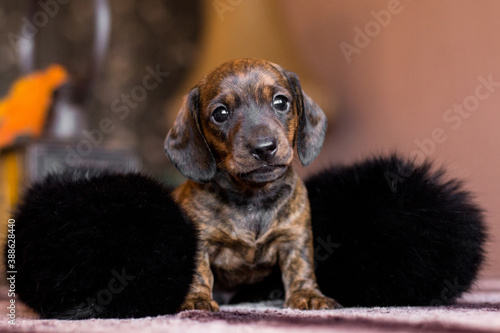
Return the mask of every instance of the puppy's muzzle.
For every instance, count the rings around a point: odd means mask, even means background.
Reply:
[[[275,155],[278,149],[277,139],[272,137],[261,137],[263,138],[258,138],[254,140],[250,143],[251,147],[251,153],[253,157],[260,161],[267,162],[271,162]]]

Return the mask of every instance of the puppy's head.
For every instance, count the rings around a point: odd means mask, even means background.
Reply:
[[[188,94],[172,128],[165,139],[165,151],[173,163],[185,177],[198,182],[209,182],[218,171],[224,171],[235,178],[256,183],[263,183],[275,180],[284,174],[293,159],[293,148],[297,147],[298,157],[303,165],[309,165],[319,153],[324,139],[327,121],[323,111],[303,92],[297,75],[269,62],[255,59],[239,59],[225,63],[207,75]]]

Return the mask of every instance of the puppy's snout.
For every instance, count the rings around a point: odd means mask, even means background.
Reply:
[[[265,137],[261,138],[258,138],[254,143],[252,147],[252,154],[256,159],[269,162],[274,156],[276,152],[278,147],[277,140],[271,137]]]

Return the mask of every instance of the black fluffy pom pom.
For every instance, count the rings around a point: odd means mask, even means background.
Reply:
[[[368,160],[353,166],[332,168],[314,176],[306,181],[311,205],[313,231],[315,242],[316,273],[320,290],[347,306],[438,305],[451,303],[473,285],[484,257],[483,248],[486,236],[481,210],[474,204],[470,194],[463,189],[460,182],[444,180],[442,171],[433,172],[429,164],[418,166],[393,156]]]
[[[29,188],[15,214],[16,252],[16,291],[21,300],[40,313],[42,318],[63,318],[67,319],[139,317],[173,313],[178,309],[187,294],[193,276],[197,243],[196,231],[190,222],[185,220],[181,212],[170,196],[170,190],[149,177],[135,173],[121,174],[109,172],[76,171],[48,177]]]

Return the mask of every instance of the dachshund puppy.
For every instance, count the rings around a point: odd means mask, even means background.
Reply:
[[[339,307],[337,302],[323,295],[318,288],[314,272],[313,247],[309,204],[305,186],[292,167],[295,147],[301,163],[306,166],[312,162],[319,153],[324,139],[327,123],[324,112],[303,92],[297,75],[269,62],[255,59],[239,59],[225,63],[204,77],[189,93],[165,142],[165,151],[172,162],[188,180],[174,191],[174,199],[199,229],[200,244],[197,269],[192,287],[181,309],[219,310],[218,304],[211,298],[214,279],[230,291],[240,285],[258,282],[268,275],[276,264],[280,267],[285,290],[285,307],[297,309],[330,309]]]

